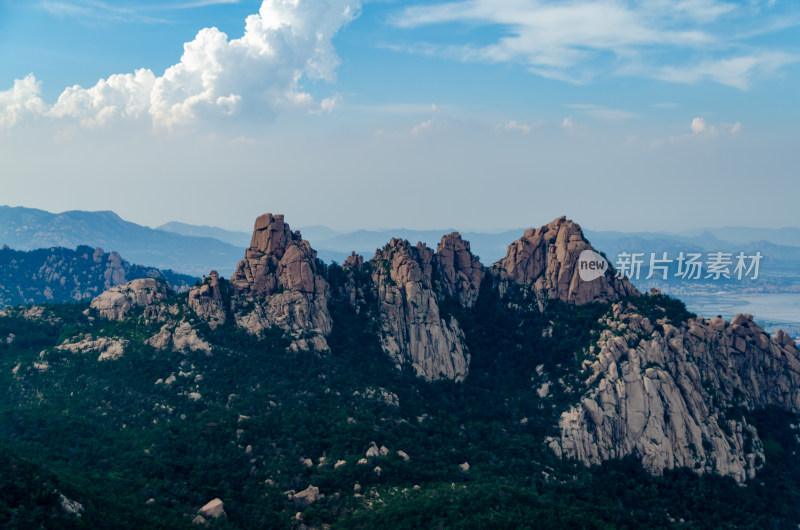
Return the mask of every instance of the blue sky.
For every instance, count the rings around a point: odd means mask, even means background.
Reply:
[[[390,226],[494,229],[542,224],[564,213],[590,228],[663,230],[722,225],[796,226],[800,55],[800,5],[782,0],[635,0],[392,2],[316,1],[196,1],[0,0],[0,178],[5,186],[1,202],[51,209],[113,209],[125,217],[151,226],[171,219],[243,229],[262,211],[285,212],[294,225],[321,223],[340,228]]]

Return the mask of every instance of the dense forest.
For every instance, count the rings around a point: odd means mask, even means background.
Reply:
[[[216,497],[224,502],[225,517],[204,522],[214,528],[793,528],[800,522],[800,463],[796,457],[798,417],[778,410],[736,411],[759,429],[766,461],[756,478],[740,485],[730,479],[679,468],[655,477],[645,472],[634,457],[591,467],[555,456],[542,440],[553,430],[560,412],[576,397],[569,392],[585,351],[596,338],[609,304],[570,305],[552,300],[544,310],[501,302],[493,291],[484,288],[474,309],[442,305],[442,312],[457,312],[473,359],[465,382],[426,382],[407,370],[398,372],[381,350],[373,318],[340,299],[332,299],[333,328],[327,353],[287,351],[288,340],[274,329],[254,337],[229,322],[213,330],[199,321],[194,324],[211,351],[158,351],[144,341],[160,329],[142,318],[142,309],[123,321],[101,321],[85,303],[45,305],[40,313],[24,307],[4,311],[0,323],[0,399],[0,528],[190,528],[199,508]],[[58,347],[66,340],[82,335],[125,338],[125,355],[113,361],[98,361],[96,354],[76,353]],[[676,321],[691,317],[680,302],[662,296],[629,299],[645,312],[658,312]],[[546,400],[537,393],[536,373],[543,368],[563,381]],[[328,275],[334,293],[343,276],[334,265]],[[296,493],[319,487],[319,498],[310,503]],[[63,503],[81,504],[73,515]]]

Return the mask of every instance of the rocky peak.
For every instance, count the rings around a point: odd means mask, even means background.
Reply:
[[[226,314],[222,294],[220,279],[219,275],[216,270],[212,270],[201,285],[194,287],[189,291],[188,300],[188,304],[201,319],[208,321],[210,327],[214,329],[225,322],[226,318]]]
[[[316,258],[316,253],[307,241],[303,240],[299,232],[292,232],[283,215],[273,215],[268,213],[256,218],[250,247],[246,250],[244,259],[240,261],[231,279],[234,292],[233,302],[237,324],[256,334],[269,327],[278,327],[297,337],[292,344],[293,349],[328,349],[324,337],[331,331],[331,323],[328,307],[329,289]],[[249,300],[255,304],[243,303]]]
[[[401,284],[412,282],[419,283],[424,287],[430,289],[432,285],[433,256],[435,252],[420,241],[416,246],[412,246],[408,240],[392,238],[388,244],[382,249],[377,250],[373,260],[377,265],[375,270],[377,283],[395,282]]]
[[[353,270],[360,271],[364,269],[364,259],[362,255],[357,254],[353,251],[350,256],[346,257],[342,267]]]
[[[471,253],[470,243],[462,239],[460,233],[454,232],[442,237],[437,247],[435,257],[437,286],[447,295],[456,299],[465,307],[472,307],[477,300],[484,274],[484,268],[477,257]]]
[[[591,281],[585,281],[580,278],[578,267],[578,258],[583,250],[594,250],[585,238],[579,225],[563,216],[540,228],[526,230],[521,238],[515,241],[509,246],[506,257],[493,265],[492,271],[501,280],[501,291],[511,282],[532,287],[539,297],[552,299],[557,298],[570,303],[581,304],[596,301],[615,301],[638,292],[626,278],[615,278],[615,273],[610,265],[604,276]]]
[[[307,241],[303,240],[299,232],[292,232],[283,215],[273,215],[268,213],[257,218],[255,224],[250,247],[231,278],[231,284],[238,290],[248,295],[260,295],[271,294],[279,290],[286,290],[311,294],[323,294],[326,288],[325,281],[319,273],[316,258],[316,253]]]
[[[469,356],[464,345],[464,336],[455,318],[441,318],[432,282],[434,251],[422,243],[412,246],[407,240],[394,238],[382,249],[377,249],[375,257],[371,260],[372,280],[377,289],[381,327],[381,344],[383,349],[398,365],[411,364],[418,375],[428,380],[442,379],[463,380],[468,370]]]
[[[284,222],[284,215],[280,214],[274,215],[267,213],[258,217],[255,222],[251,242],[250,250],[257,252],[261,252],[275,256],[278,258],[282,257],[284,251],[291,241],[300,241],[299,232],[293,233],[290,229],[289,225]]]

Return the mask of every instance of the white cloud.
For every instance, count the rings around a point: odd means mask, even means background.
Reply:
[[[333,111],[339,104],[340,100],[340,96],[337,94],[335,96],[323,99],[320,104],[320,113],[329,113]]]
[[[418,124],[413,127],[411,131],[411,135],[417,135],[423,132],[431,127],[433,120],[429,119]]]
[[[58,118],[74,118],[84,126],[91,128],[105,126],[118,119],[132,118],[136,119],[148,114],[151,102],[151,94],[156,78],[151,70],[141,69],[132,74],[117,74],[101,80],[93,87],[86,89],[76,85],[65,89],[47,115]]]
[[[716,125],[709,123],[702,117],[694,117],[689,125],[690,132],[683,134],[652,140],[649,147],[654,148],[669,144],[676,144],[694,141],[703,141],[716,138],[723,138],[727,136],[738,134],[742,129],[742,122],[736,122],[732,124],[720,124]]]
[[[606,107],[601,105],[591,104],[566,104],[565,106],[569,108],[578,109],[595,118],[603,120],[625,120],[638,117],[638,115],[629,111]]]
[[[793,55],[775,50],[741,53],[747,46],[746,35],[738,35],[732,29],[739,21],[751,31],[772,32],[786,26],[774,23],[780,16],[766,16],[758,22],[759,29],[753,30],[752,15],[763,10],[762,6],[752,3],[744,5],[718,0],[614,0],[578,0],[567,2],[551,0],[498,2],[494,0],[467,0],[406,7],[392,19],[397,27],[411,29],[430,25],[455,24],[500,27],[504,34],[489,44],[467,43],[442,45],[427,43],[416,43],[399,48],[411,52],[455,58],[465,61],[510,62],[522,64],[533,74],[575,83],[583,83],[605,73],[651,77],[674,82],[691,83],[705,79],[745,89],[753,73],[770,73],[794,60]],[[693,57],[698,51],[719,56],[712,62],[697,64]],[[679,62],[668,67],[660,67],[665,56],[682,58]],[[739,56],[730,56],[734,48]],[[793,19],[792,25],[797,25],[800,20]]]
[[[800,56],[779,52],[757,54],[704,62],[696,65],[684,67],[665,67],[654,73],[654,77],[664,80],[683,83],[692,83],[707,80],[744,90],[751,85],[753,77],[759,74],[771,74],[785,66],[800,61]]]
[[[449,105],[441,106],[435,104],[423,103],[386,103],[375,105],[353,104],[347,105],[347,109],[353,111],[380,114],[412,115],[419,114],[428,115],[439,110],[455,111],[454,107]]]
[[[563,119],[561,123],[561,128],[566,131],[570,132],[574,131],[575,127],[575,125],[572,119],[573,118],[568,117]]]
[[[336,100],[328,98],[317,108],[311,95],[302,91],[299,84],[304,77],[332,82],[339,62],[331,41],[338,30],[356,17],[360,8],[359,0],[325,0],[321,2],[306,0],[264,0],[258,13],[247,17],[243,36],[234,40],[215,28],[203,28],[192,41],[184,44],[184,52],[179,62],[168,68],[160,78],[145,68],[130,74],[115,74],[87,89],[77,86],[67,88],[51,108],[37,98],[23,106],[31,113],[58,119],[72,119],[87,127],[105,126],[118,119],[148,119],[155,127],[168,129],[192,123],[199,119],[212,119],[245,112],[249,116],[268,118],[287,108],[331,110]],[[32,75],[15,83],[15,87],[0,98],[0,124],[13,125],[22,117],[19,100],[37,86],[32,97],[38,98],[38,83]]]
[[[692,120],[690,127],[692,131],[696,134],[702,133],[702,132],[706,131],[707,126],[705,120],[699,117],[697,117]]]
[[[511,120],[503,124],[498,124],[496,127],[499,129],[503,129],[509,131],[518,131],[524,134],[530,133],[534,126],[534,124],[519,123],[515,120]]]
[[[47,110],[47,106],[40,97],[41,89],[41,83],[35,79],[34,75],[30,74],[20,80],[15,80],[13,87],[6,91],[0,91],[0,127],[12,127],[20,120],[41,115]]]
[[[166,12],[200,8],[217,5],[239,4],[240,0],[192,0],[183,2],[165,1],[158,3],[145,3],[118,1],[114,4],[96,0],[40,0],[34,5],[40,9],[58,17],[71,17],[81,19],[111,20],[116,22],[135,23],[166,23],[170,21],[157,15],[162,15]]]

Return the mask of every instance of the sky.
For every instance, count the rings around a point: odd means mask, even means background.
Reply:
[[[49,210],[113,210],[128,220],[152,226],[173,220],[246,231],[261,212],[283,213],[293,226],[324,225],[343,230],[395,227],[419,229],[451,228],[486,231],[541,225],[563,214],[593,230],[670,231],[717,226],[796,227],[800,141],[800,3],[786,0],[468,0],[415,2],[332,0],[142,0],[0,0],[0,203]]]

